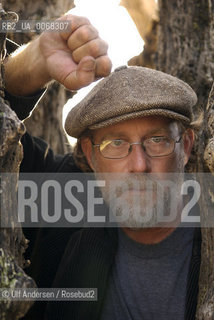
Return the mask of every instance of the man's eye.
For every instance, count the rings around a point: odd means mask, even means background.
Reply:
[[[149,139],[150,143],[158,144],[159,143],[165,143],[169,142],[169,138],[164,136],[155,136],[157,137],[153,137]]]
[[[116,148],[120,147],[124,144],[124,140],[117,139],[115,140],[105,140],[101,143],[100,148],[101,151],[108,148]]]
[[[115,140],[112,140],[111,142],[111,146],[115,147],[119,147],[123,145],[124,144],[124,140],[120,140],[119,139]]]

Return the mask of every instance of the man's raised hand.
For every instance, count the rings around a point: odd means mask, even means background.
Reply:
[[[88,85],[96,79],[109,75],[111,68],[111,62],[107,54],[108,47],[107,43],[100,38],[97,30],[92,25],[87,18],[68,14],[58,19],[58,21],[65,21],[69,23],[71,28],[69,32],[45,32],[32,41],[28,44],[24,46],[5,60],[5,82],[7,91],[16,95],[30,95],[42,88],[51,80],[55,80],[62,84],[69,90],[77,90]]]
[[[45,32],[38,38],[41,54],[44,60],[45,72],[49,75],[50,79],[54,79],[63,84],[67,89],[76,90],[89,84],[98,78],[109,75],[111,68],[111,62],[107,54],[108,47],[107,43],[100,38],[98,32],[91,24],[87,18],[68,14],[57,20],[68,21],[71,27],[71,31],[67,32],[55,33]]]

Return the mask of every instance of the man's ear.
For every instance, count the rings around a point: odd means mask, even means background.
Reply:
[[[184,155],[185,155],[184,162],[185,162],[184,164],[186,165],[190,157],[191,152],[194,142],[194,132],[193,130],[189,128],[190,129],[186,129],[183,135],[183,139]]]
[[[81,141],[81,147],[84,154],[89,165],[93,172],[94,170],[94,168],[92,158],[92,145],[91,141],[87,136],[86,138],[82,138]]]

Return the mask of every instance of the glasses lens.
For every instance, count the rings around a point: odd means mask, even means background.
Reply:
[[[174,151],[174,147],[175,143],[174,140],[168,137],[160,136],[162,137],[153,137],[144,141],[144,145],[146,153],[150,156],[153,157],[165,156],[168,155]]]
[[[118,139],[116,140],[104,140],[100,145],[100,151],[103,156],[107,158],[116,159],[122,158],[127,156],[129,152],[130,144],[126,141]]]

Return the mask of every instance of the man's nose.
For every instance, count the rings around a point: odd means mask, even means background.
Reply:
[[[129,162],[128,164],[129,168],[129,172],[149,172],[151,171],[150,162],[148,157],[140,144],[136,144],[138,145],[132,145],[132,149],[128,157]]]

